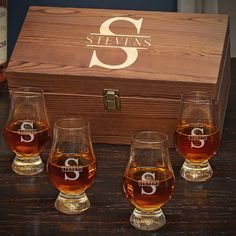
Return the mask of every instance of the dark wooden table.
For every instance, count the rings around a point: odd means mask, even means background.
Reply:
[[[35,177],[17,176],[11,169],[11,163],[14,156],[6,147],[1,133],[0,140],[0,236],[11,235],[43,235],[53,235],[57,236],[64,235],[148,235],[185,235],[207,236],[228,235],[232,236],[236,235],[236,59],[232,59],[232,84],[222,140],[220,152],[210,161],[215,174],[209,181],[202,183],[188,183],[180,177],[179,171],[183,161],[174,150],[169,150],[176,177],[176,186],[173,197],[163,208],[168,223],[160,230],[153,232],[142,232],[135,229],[129,224],[129,217],[133,208],[126,200],[123,193],[121,183],[122,175],[129,156],[129,146],[115,145],[94,145],[98,165],[96,181],[88,193],[92,206],[88,211],[81,215],[66,215],[59,212],[54,208],[54,202],[58,193],[49,183],[45,172]],[[0,124],[1,130],[8,114],[9,100],[6,83],[2,83],[0,89]],[[45,164],[48,155],[44,155],[43,160]]]

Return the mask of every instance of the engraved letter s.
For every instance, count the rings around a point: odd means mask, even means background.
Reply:
[[[104,68],[111,69],[120,69],[125,68],[133,64],[136,60],[138,56],[138,52],[137,48],[125,47],[121,47],[122,50],[125,51],[125,52],[127,56],[126,60],[121,64],[117,65],[112,65],[106,64],[100,61],[97,56],[96,51],[94,49],[91,60],[89,67],[95,66],[96,65]],[[127,17],[115,17],[109,19],[102,24],[100,28],[100,34],[103,35],[117,35],[110,30],[110,26],[113,22],[121,20],[130,22],[131,23],[136,27],[138,35],[140,32],[141,27],[143,19],[144,18],[139,18],[141,19],[137,20]]]

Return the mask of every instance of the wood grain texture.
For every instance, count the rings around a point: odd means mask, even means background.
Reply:
[[[45,7],[31,7],[28,13],[17,42],[7,70],[9,89],[13,89],[21,86],[34,86],[39,87],[45,91],[46,99],[46,105],[51,123],[58,119],[70,116],[79,116],[90,120],[93,128],[92,132],[96,142],[111,143],[129,143],[129,138],[132,133],[147,129],[162,131],[169,135],[170,145],[173,144],[173,135],[179,112],[181,94],[193,90],[208,91],[216,98],[220,131],[223,127],[230,83],[229,20],[226,15],[219,15],[126,11]],[[119,48],[106,48],[87,47],[88,42],[87,37],[91,33],[99,33],[100,25],[108,19],[116,16],[129,17],[135,19],[144,18],[139,36],[151,36],[151,46],[146,50],[138,49],[138,59],[130,66],[120,70],[105,69],[97,66],[88,68],[94,48],[101,62],[112,64],[121,64],[126,58],[126,53]],[[117,112],[108,112],[104,110],[102,97],[103,89],[111,89],[119,89],[121,100],[121,110]],[[137,35],[137,30],[131,23],[120,20],[112,24],[110,28],[115,34],[130,35]],[[104,128],[104,123],[109,128]]]
[[[88,96],[72,95],[46,94],[45,98],[48,116],[52,125],[56,120],[68,117],[79,117],[88,120],[91,125],[91,132],[95,142],[102,143],[111,143],[115,144],[119,143],[123,143],[129,144],[131,135],[135,132],[147,130],[156,130],[168,134],[170,146],[173,146],[173,137],[174,131],[177,125],[177,118],[179,114],[180,104],[179,100],[174,100],[143,98],[133,98],[123,97],[121,100],[121,111],[106,111],[103,106],[103,96]]]
[[[95,84],[102,83],[106,77],[113,81],[113,85],[117,85],[117,78],[125,83],[129,80],[135,84],[139,81],[148,80],[155,80],[156,83],[166,81],[176,84],[188,82],[209,84],[216,86],[218,78],[219,69],[225,42],[225,36],[227,31],[228,17],[223,15],[190,14],[178,13],[163,13],[153,12],[125,11],[80,9],[40,7],[31,7],[20,34],[8,68],[8,72],[15,72],[41,74],[62,75],[84,77]],[[151,47],[147,50],[139,50],[139,55],[137,61],[127,68],[120,70],[112,70],[96,67],[92,68],[88,68],[94,48],[90,49],[86,46],[86,37],[91,33],[99,33],[100,26],[105,20],[117,16],[124,16],[136,19],[143,18],[143,22],[140,35],[151,35]],[[114,60],[117,60],[119,64],[125,54],[119,49],[96,48],[98,55],[107,62],[117,64]],[[132,34],[137,35],[136,29],[133,25],[123,21],[116,21],[113,26],[115,33],[120,34],[128,35]],[[57,86],[54,91],[63,93],[64,89]],[[175,94],[176,91],[169,90],[169,93]],[[58,82],[64,77],[58,77]],[[101,94],[99,90],[97,94]],[[161,89],[155,92],[162,91]]]
[[[0,236],[42,236],[57,235],[61,236],[90,235],[108,236],[112,235],[143,236],[190,236],[231,236],[236,235],[236,157],[236,108],[235,104],[236,94],[236,58],[232,62],[232,81],[220,151],[210,162],[214,171],[214,175],[209,181],[202,183],[189,183],[180,178],[179,171],[184,160],[171,148],[170,155],[176,178],[176,183],[173,197],[163,208],[168,223],[160,230],[152,232],[143,232],[135,230],[129,223],[129,216],[134,208],[125,200],[121,184],[123,172],[129,158],[129,146],[121,145],[95,144],[94,148],[98,164],[98,168],[95,183],[88,192],[92,207],[82,215],[71,216],[60,213],[54,208],[54,202],[58,193],[49,183],[45,172],[35,177],[24,177],[14,174],[10,168],[13,157],[5,145],[1,134],[0,139],[0,190],[1,194],[0,205]],[[6,118],[9,107],[9,101],[6,83],[0,83],[0,105],[1,109],[0,118],[1,131]],[[47,151],[43,155],[44,164],[47,159]]]

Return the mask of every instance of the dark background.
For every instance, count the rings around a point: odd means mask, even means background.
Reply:
[[[92,8],[115,9],[124,9],[141,10],[164,11],[177,11],[177,0],[164,0],[166,1],[160,0],[8,0],[8,57],[10,57],[23,22],[29,6],[32,5],[39,5],[56,6],[71,7]]]

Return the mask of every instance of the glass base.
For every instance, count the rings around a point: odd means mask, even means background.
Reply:
[[[85,211],[90,207],[90,203],[88,198],[86,194],[84,193],[77,195],[68,195],[61,193],[60,193],[57,198],[55,204],[56,209],[60,211],[61,212],[68,214],[79,214]]]
[[[196,164],[195,164],[185,161],[180,171],[181,176],[187,180],[193,182],[202,182],[207,180],[213,175],[213,171],[208,161],[204,163]]]
[[[159,229],[160,228],[165,225],[166,221],[165,217],[161,209],[157,210],[159,211],[151,212],[143,212],[139,210],[135,209],[130,217],[130,223],[136,228],[140,230],[150,231]]]
[[[43,171],[44,167],[44,165],[40,157],[41,156],[39,156],[32,158],[20,158],[17,156],[16,156],[12,164],[12,170],[16,173],[20,175],[25,175],[30,176],[35,175]]]

